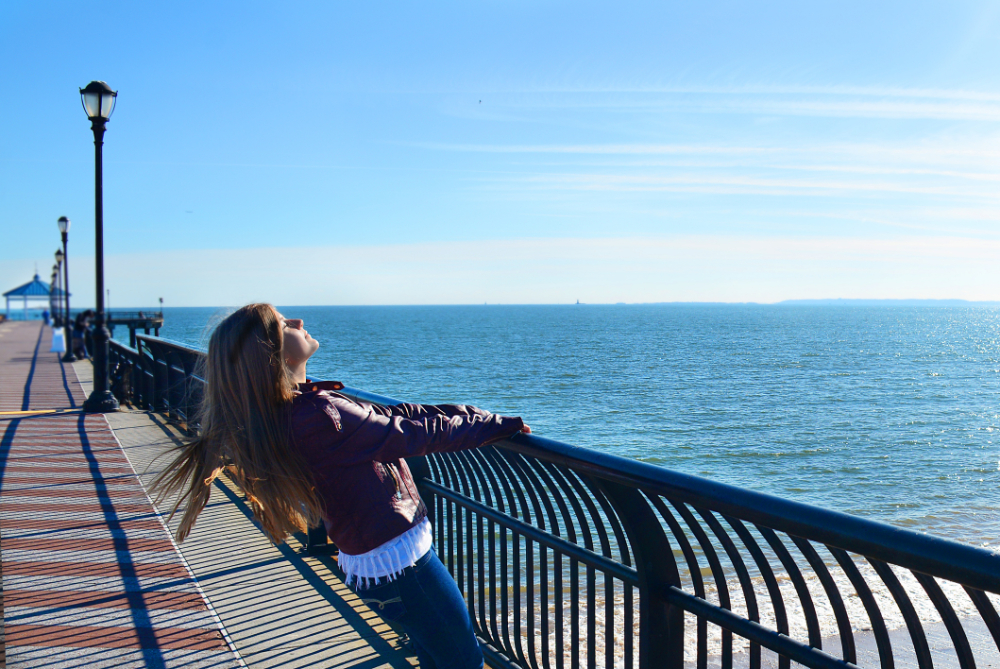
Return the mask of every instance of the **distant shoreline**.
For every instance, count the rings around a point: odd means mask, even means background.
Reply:
[[[787,300],[774,304],[783,305],[823,305],[864,306],[1000,306],[1000,301],[972,301],[957,299],[848,299],[838,298],[836,299]]]
[[[973,301],[958,299],[867,299],[833,298],[831,299],[805,299],[785,300],[777,302],[692,302],[678,301],[671,302],[601,303],[593,303],[594,306],[705,306],[867,306],[1000,306],[1000,301]],[[580,302],[580,306],[591,304]]]

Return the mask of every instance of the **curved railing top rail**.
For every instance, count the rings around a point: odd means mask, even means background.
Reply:
[[[192,347],[177,341],[166,338],[149,335],[136,335],[136,341],[146,343],[152,347],[159,346],[164,346],[177,349],[191,355],[202,357],[207,355],[207,351],[204,349]]]
[[[545,461],[568,466],[582,473],[636,488],[651,494],[662,494],[676,500],[759,524],[803,538],[872,557],[929,575],[943,578],[1000,595],[1000,553],[871,520],[725,484],[619,456],[570,445],[534,435],[519,435],[501,442],[497,446]],[[401,400],[345,386],[341,392],[361,400],[382,404],[400,404]],[[189,354],[205,355],[204,351],[162,338],[143,335],[139,339],[154,345],[180,348]]]

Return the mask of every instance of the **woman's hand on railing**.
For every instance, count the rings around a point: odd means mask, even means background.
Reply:
[[[522,433],[529,434],[533,431],[531,429],[527,424],[523,425],[520,431]]]

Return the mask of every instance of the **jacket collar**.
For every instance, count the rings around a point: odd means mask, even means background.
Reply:
[[[338,381],[326,381],[314,380],[298,385],[298,390],[303,393],[310,392],[316,392],[325,390],[332,391],[338,391],[344,389],[344,384]]]

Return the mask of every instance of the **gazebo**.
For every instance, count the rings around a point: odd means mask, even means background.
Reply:
[[[53,289],[50,285],[41,281],[36,273],[32,281],[4,293],[3,296],[6,300],[6,316],[10,318],[11,300],[17,301],[21,300],[23,304],[24,317],[27,318],[30,301],[43,302],[43,306],[33,308],[50,308],[50,302],[53,297],[64,295],[64,291],[57,287]]]

